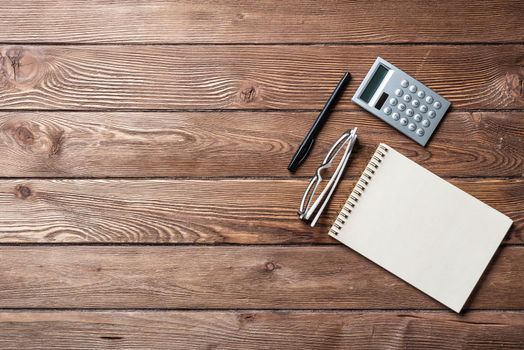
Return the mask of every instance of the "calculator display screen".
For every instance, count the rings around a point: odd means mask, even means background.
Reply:
[[[374,74],[361,94],[359,98],[367,103],[369,103],[371,99],[380,85],[383,80],[386,76],[389,70],[389,69],[382,65],[379,65]]]

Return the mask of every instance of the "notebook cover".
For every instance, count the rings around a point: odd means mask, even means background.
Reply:
[[[328,234],[346,245],[455,311],[460,312],[512,223],[511,219],[432,173],[385,144],[381,144],[361,178],[360,187],[355,187],[345,207],[351,209],[351,213],[344,209]],[[380,151],[380,146],[388,150]]]

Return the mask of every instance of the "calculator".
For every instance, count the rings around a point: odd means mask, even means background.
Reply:
[[[354,95],[352,101],[392,126],[421,145],[425,146],[450,106],[450,102],[417,80],[395,66],[380,57],[378,57]]]

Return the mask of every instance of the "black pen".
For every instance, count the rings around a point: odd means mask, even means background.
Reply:
[[[329,98],[324,107],[314,122],[301,144],[297,150],[288,166],[288,171],[295,172],[300,165],[307,157],[314,143],[316,137],[327,120],[331,106],[336,102],[338,97],[343,90],[344,87],[351,78],[351,73],[346,72]]]

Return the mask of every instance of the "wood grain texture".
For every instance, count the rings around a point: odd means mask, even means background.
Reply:
[[[0,2],[0,202],[0,349],[247,349],[407,349],[524,349],[524,70],[524,2],[515,0],[414,2],[405,4],[402,17],[397,3],[378,1],[359,2],[327,0],[234,2],[222,0],[180,1],[158,0],[93,1],[23,0]],[[460,316],[330,238],[325,234],[377,143],[386,142],[425,167],[511,217],[515,224],[467,303],[465,314]],[[385,57],[449,99],[453,107],[427,148],[419,147],[349,101],[376,56]],[[343,129],[359,126],[359,144],[346,176],[318,227],[313,230],[297,219],[295,210],[310,174]],[[289,159],[340,77],[348,69],[354,78],[322,133],[308,161],[292,179],[286,169]]]
[[[358,109],[349,99],[377,56],[386,57],[450,100],[456,109],[520,109],[524,107],[523,83],[524,79],[523,59],[524,45],[408,46],[252,46],[248,45],[224,46],[6,46],[0,47],[0,108],[21,109],[212,109],[320,109],[345,70],[350,70],[355,80],[346,91],[345,98],[337,107]]]
[[[317,112],[236,112],[5,112],[0,114],[0,177],[142,177],[175,176],[182,177],[289,176],[287,165],[316,116]],[[375,117],[360,112],[335,112],[319,136],[309,158],[295,175],[310,177],[339,135],[349,127],[358,127],[360,138],[346,176],[359,176],[378,144],[384,141],[440,176],[466,177],[509,176],[523,177],[524,173],[524,112],[453,112],[447,115],[427,147],[423,148]]]
[[[277,2],[268,0],[251,2],[211,1],[176,1],[156,0],[67,2],[52,0],[35,2],[27,0],[13,2],[5,1],[0,6],[1,42],[111,43],[302,43],[348,42],[369,43],[460,42],[522,42],[524,35],[521,15],[524,11],[522,1],[489,1],[475,2],[465,1],[411,2],[407,4],[402,15],[397,15],[399,8],[397,3],[376,1],[359,2],[339,1],[287,1]]]
[[[107,246],[47,246],[2,246],[0,250],[0,308],[117,308],[248,309],[410,309],[414,308],[441,309],[445,308],[421,292],[369,261],[343,246],[269,247],[231,247]],[[488,269],[465,309],[521,309],[524,302],[524,247],[504,247]]]
[[[217,244],[293,244],[310,243],[335,244],[334,240],[326,234],[355,183],[353,179],[341,183],[337,192],[317,226],[313,228],[297,219],[296,212],[303,192],[307,186],[308,179],[295,180],[232,180],[210,181],[168,180],[18,180],[0,181],[0,243],[45,243],[68,242]],[[509,216],[515,221],[505,242],[511,244],[524,244],[524,179],[505,180],[486,180],[452,179],[452,183]]]
[[[182,312],[178,311],[154,312],[141,311],[131,312],[80,312],[76,311],[54,312],[16,312],[2,311],[0,315],[0,326],[1,330],[0,345],[1,349],[105,349],[109,348],[136,349],[304,349],[318,348],[323,349],[475,349],[521,349],[524,345],[524,316],[522,312],[470,312],[463,316],[439,312],[324,312],[290,311],[276,312],[254,311]]]

